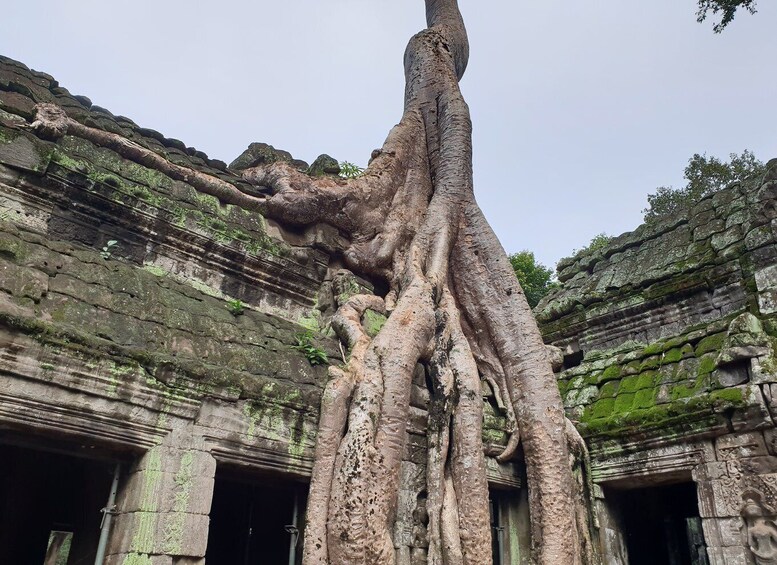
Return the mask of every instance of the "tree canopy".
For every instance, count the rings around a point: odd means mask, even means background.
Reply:
[[[721,13],[721,20],[713,26],[714,33],[721,33],[734,18],[738,10],[741,8],[746,10],[752,14],[756,12],[756,0],[699,0],[699,6],[697,14],[697,19],[700,23],[705,21],[710,13],[714,15]]]
[[[691,206],[706,196],[712,194],[733,182],[742,180],[765,172],[765,165],[756,158],[752,151],[745,150],[740,154],[732,153],[729,157],[729,162],[725,162],[715,157],[708,157],[704,154],[695,154],[689,160],[684,172],[684,177],[687,181],[686,187],[678,189],[671,187],[658,187],[656,192],[647,196],[649,207],[643,210],[645,221],[650,222],[687,208]]]
[[[553,270],[536,261],[534,253],[527,250],[524,250],[508,256],[512,267],[523,289],[530,307],[534,308],[545,295],[558,284],[553,281]]]

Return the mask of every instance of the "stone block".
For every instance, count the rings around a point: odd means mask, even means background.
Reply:
[[[715,443],[717,458],[722,461],[734,459],[739,459],[756,456],[767,455],[766,445],[764,439],[763,434],[759,432],[748,432],[750,433],[730,434],[717,438]]]
[[[213,495],[214,481],[213,477],[192,476],[184,469],[176,474],[153,471],[144,471],[131,474],[121,492],[118,507],[121,512],[156,511],[182,511],[195,514],[209,514]]]
[[[773,428],[764,430],[764,438],[767,450],[771,455],[777,455],[777,429]]]
[[[732,517],[717,520],[718,524],[718,528],[720,536],[721,546],[736,547],[742,547],[745,541],[743,538],[744,523],[742,517]]]
[[[187,461],[187,465],[191,465],[191,475],[202,477],[215,477],[216,461],[209,452],[186,447],[186,443],[179,446],[164,445],[164,444],[152,448],[137,461],[131,470],[141,472],[147,470],[175,473],[179,472],[182,462]]]
[[[727,565],[724,560],[723,551],[722,547],[714,547],[708,545],[707,550],[707,555],[710,565]]]
[[[705,518],[714,518],[718,516],[715,510],[715,498],[712,486],[712,481],[706,480],[708,481],[697,481],[697,492],[699,512],[700,517]]]
[[[724,563],[727,565],[752,565],[749,556],[749,552],[744,547],[738,546],[740,547],[724,547],[720,549],[723,557]]]
[[[735,432],[739,432],[745,430],[759,430],[768,429],[774,427],[774,422],[771,415],[760,387],[756,386],[746,386],[741,387],[746,406],[744,409],[735,410],[731,417],[731,424]]]
[[[741,490],[738,479],[732,478],[722,478],[724,479],[709,481],[712,495],[705,503],[705,507],[703,517],[717,517],[722,518],[739,516],[741,508]],[[699,499],[701,514],[702,508],[701,495]]]
[[[722,540],[720,524],[721,520],[716,518],[702,518],[702,526],[705,542],[708,547],[720,547],[723,545]]]
[[[194,557],[205,557],[209,527],[209,517],[179,512],[136,512],[117,515],[108,547],[108,554],[133,553],[164,555],[174,555]]]
[[[770,455],[765,456],[759,456],[740,460],[740,467],[745,474],[752,475],[761,475],[777,473],[777,457]]]
[[[48,165],[50,157],[50,152],[45,151],[37,140],[34,142],[29,138],[23,135],[20,135],[7,143],[0,144],[0,163],[28,171],[42,173]]]
[[[721,219],[715,219],[707,223],[696,227],[693,231],[693,237],[694,241],[698,241],[706,239],[717,233],[723,232],[725,229],[725,221]]]
[[[3,259],[0,263],[0,289],[5,291],[18,298],[29,298],[36,302],[40,301],[41,297],[48,291],[49,277],[44,273],[31,268],[18,266]]]
[[[728,476],[728,470],[725,462],[712,461],[714,462],[704,463],[699,465],[694,468],[692,472],[692,477],[694,481],[706,481],[718,479]]]
[[[146,565],[173,565],[175,559],[166,555],[149,555],[134,553],[125,553],[110,555],[106,557],[104,565],[127,565],[128,563]]]
[[[777,265],[770,265],[755,273],[755,278],[757,290],[761,292],[765,290],[773,289],[777,288]]]
[[[759,292],[758,297],[759,309],[762,314],[767,315],[777,312],[777,290],[773,289],[768,289],[763,291]]]
[[[775,374],[769,363],[764,363],[764,359],[757,358],[753,358],[750,363],[751,382],[755,384],[764,384],[777,383],[777,374]]]

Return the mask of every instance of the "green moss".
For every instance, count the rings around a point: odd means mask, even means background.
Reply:
[[[636,390],[652,389],[656,385],[659,378],[659,373],[654,370],[650,370],[645,372],[638,375],[636,383]]]
[[[663,344],[659,342],[660,343],[654,343],[647,346],[643,349],[642,353],[642,357],[647,357],[653,355],[660,354],[663,350]]]
[[[598,380],[599,383],[604,383],[611,380],[617,379],[621,376],[622,368],[618,365],[611,365],[604,370],[599,377]]]
[[[152,559],[149,555],[133,552],[128,554],[127,554],[122,562],[122,565],[153,565]]]
[[[0,143],[8,143],[17,138],[20,134],[19,132],[0,126]]]
[[[321,332],[321,313],[317,310],[314,309],[299,317],[297,321],[302,327],[311,332]]]
[[[655,406],[656,402],[656,398],[658,391],[657,389],[643,389],[636,392],[633,405],[635,409],[646,409]]]
[[[714,355],[706,355],[700,359],[699,367],[696,374],[700,376],[712,373],[717,367]]]
[[[608,381],[601,387],[599,395],[600,398],[606,398],[615,397],[619,389],[620,385],[620,381]]]
[[[621,414],[632,410],[635,397],[635,393],[623,393],[616,396],[615,403],[613,409],[613,414]]]
[[[598,401],[587,409],[588,415],[586,419],[595,420],[609,417],[612,413],[614,408],[615,402],[615,398],[606,398]]]
[[[695,356],[700,357],[706,353],[721,351],[726,335],[725,331],[703,338],[698,344],[695,349]]]
[[[647,358],[642,361],[640,365],[640,372],[648,370],[652,370],[660,368],[663,364],[663,354],[659,355],[654,355]]]
[[[621,380],[620,388],[620,392],[629,393],[636,392],[639,388],[638,384],[639,382],[639,375],[631,375]]]
[[[158,277],[162,277],[170,274],[166,270],[158,266],[150,264],[143,264],[142,269]]]
[[[371,337],[375,337],[383,327],[387,320],[386,316],[370,309],[368,309],[364,312],[363,319],[363,326],[367,334]]]
[[[30,253],[25,243],[6,233],[0,233],[0,257],[5,257],[13,260],[19,264]]]
[[[487,428],[483,428],[481,436],[482,440],[485,445],[494,444],[501,445],[505,445],[507,441],[507,435],[505,431]]]
[[[673,348],[663,354],[662,364],[676,363],[683,359],[683,351],[679,348]]]
[[[714,402],[729,403],[735,406],[739,406],[745,402],[743,390],[739,388],[727,388],[725,389],[717,390],[710,393],[710,397]]]
[[[92,165],[88,162],[83,160],[73,158],[59,150],[54,150],[51,155],[51,160],[64,168],[74,172],[85,174],[89,174],[93,169]]]

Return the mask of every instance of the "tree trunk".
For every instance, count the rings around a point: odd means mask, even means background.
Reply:
[[[362,177],[350,180],[312,179],[282,163],[250,169],[244,175],[250,182],[269,187],[275,194],[262,206],[266,214],[292,224],[329,223],[348,235],[351,244],[341,252],[348,267],[361,276],[382,281],[388,290],[384,297],[357,295],[341,304],[332,325],[350,353],[344,368],[330,368],[330,380],[323,398],[305,534],[304,561],[308,565],[393,564],[397,561],[392,538],[413,375],[419,363],[424,366],[430,385],[427,473],[428,563],[484,565],[492,561],[485,459],[483,452],[481,378],[493,384],[515,429],[504,458],[510,458],[521,438],[526,459],[535,562],[546,565],[569,565],[581,562],[564,412],[556,383],[539,330],[502,247],[475,202],[472,181],[470,113],[457,85],[467,66],[469,48],[465,28],[455,0],[426,0],[428,28],[412,38],[405,54],[406,91],[404,115]],[[366,309],[388,313],[387,322],[372,340],[361,326]]]

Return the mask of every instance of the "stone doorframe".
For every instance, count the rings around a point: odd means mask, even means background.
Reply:
[[[777,431],[771,428],[761,431],[736,432],[710,439],[658,446],[605,456],[594,456],[593,473],[596,499],[595,510],[599,527],[599,540],[605,565],[626,565],[627,561],[623,537],[615,517],[608,506],[603,486],[639,487],[692,480],[696,485],[699,508],[710,565],[777,565],[777,443]]]

